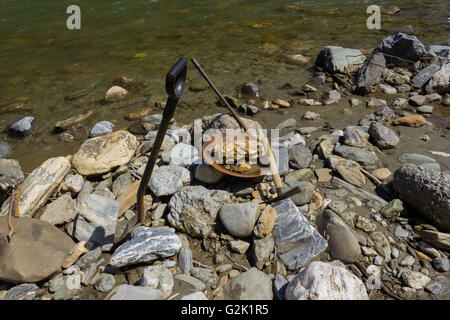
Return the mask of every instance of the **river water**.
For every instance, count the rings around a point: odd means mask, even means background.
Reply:
[[[0,133],[0,139],[8,142],[13,150],[10,156],[19,160],[24,170],[28,172],[50,156],[63,155],[75,152],[82,141],[63,142],[51,131],[56,122],[95,108],[97,112],[91,124],[99,120],[108,120],[116,123],[116,128],[123,128],[130,124],[123,119],[125,113],[165,100],[164,77],[171,65],[180,57],[196,57],[220,89],[226,93],[235,93],[245,81],[257,82],[269,99],[283,98],[277,89],[286,82],[299,86],[311,76],[311,67],[318,52],[325,44],[371,50],[385,37],[399,30],[414,34],[426,45],[447,39],[449,34],[450,3],[441,0],[377,2],[380,6],[396,5],[402,10],[394,16],[382,15],[381,30],[369,30],[366,26],[366,7],[374,2],[346,0],[334,1],[238,0],[147,0],[107,1],[3,0],[0,5],[0,127],[4,128],[10,121],[29,115],[36,117],[37,128],[32,135],[20,140],[11,139],[4,133]],[[177,110],[176,120],[186,123],[215,110],[215,99],[210,90],[199,92],[187,89],[182,98],[186,103]],[[121,76],[138,79],[141,86],[130,90],[130,96],[125,102],[106,104],[102,102],[105,92]],[[67,7],[74,4],[81,8],[81,30],[70,30],[66,27]],[[283,58],[290,53],[302,53],[312,59],[308,66],[291,66]],[[204,84],[196,71],[190,65],[187,87],[193,89]],[[65,100],[66,95],[86,88],[87,94],[75,100]],[[146,98],[146,103],[130,104]],[[11,106],[19,108],[11,112]],[[162,112],[154,107],[154,113]]]

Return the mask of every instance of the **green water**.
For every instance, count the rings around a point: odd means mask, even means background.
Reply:
[[[246,80],[258,83],[268,98],[283,98],[277,88],[287,82],[297,86],[309,78],[315,57],[323,45],[334,45],[371,50],[386,36],[410,25],[421,41],[429,44],[449,38],[450,3],[437,0],[425,1],[368,2],[364,1],[294,1],[184,0],[99,1],[2,0],[0,14],[0,111],[14,104],[20,104],[29,111],[1,112],[0,127],[4,128],[8,122],[26,115],[35,116],[38,127],[32,135],[22,140],[14,140],[1,133],[0,139],[8,141],[13,149],[11,157],[19,159],[28,171],[50,156],[74,152],[81,142],[63,143],[51,131],[56,122],[96,107],[97,112],[91,124],[98,120],[115,121],[119,129],[129,124],[123,119],[124,113],[165,100],[163,79],[168,69],[180,56],[189,57],[194,56],[203,66],[219,88],[233,94]],[[182,98],[189,106],[177,113],[177,121],[186,122],[214,110],[215,97],[208,90],[198,93],[186,90]],[[106,104],[100,102],[109,87],[121,76],[138,79],[141,85],[131,90],[129,98],[124,103]],[[396,16],[382,16],[381,30],[367,30],[366,25],[366,8],[369,4],[396,5],[402,9]],[[66,7],[76,3],[81,9],[81,30],[68,30],[66,26]],[[292,66],[285,62],[284,55],[299,52],[312,58],[308,66]],[[187,86],[204,84],[194,69],[190,66]],[[63,99],[69,94],[84,88],[88,89],[86,96],[70,101]],[[126,105],[147,98],[147,103]]]

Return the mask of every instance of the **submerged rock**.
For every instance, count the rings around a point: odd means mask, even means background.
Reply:
[[[439,227],[446,231],[450,231],[450,174],[440,172],[436,170],[424,168],[410,163],[405,163],[394,174],[393,186],[394,190],[400,194],[400,197],[406,204]]]
[[[0,159],[2,158],[6,158],[9,154],[11,150],[11,149],[8,143],[3,141],[0,141]]]
[[[108,121],[99,121],[101,122],[97,122],[91,130],[90,133],[90,137],[97,137],[106,135],[112,133],[115,126],[114,124]]]
[[[24,137],[29,135],[35,127],[36,126],[35,122],[35,118],[30,116],[27,116],[8,125],[6,129],[9,134],[16,137]]]
[[[364,283],[357,277],[343,267],[332,263],[316,262],[312,262],[309,266],[301,270],[289,284],[286,289],[285,296],[285,300],[369,300]]]
[[[128,91],[125,89],[121,87],[117,86],[114,86],[109,89],[108,90],[105,95],[105,100],[110,102],[119,101],[123,99],[124,97],[128,95]]]

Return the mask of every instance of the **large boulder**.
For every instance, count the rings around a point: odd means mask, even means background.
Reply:
[[[63,156],[46,160],[43,164],[34,170],[32,172],[25,180],[22,184],[22,191],[20,197],[19,206],[20,216],[23,217],[25,216],[32,217],[35,212],[46,203],[48,199],[64,178],[69,171],[71,167],[69,160]],[[3,215],[7,214],[11,197],[2,205],[1,214]]]
[[[168,204],[170,209],[168,216],[168,220],[171,225],[181,231],[185,232],[194,237],[206,237],[212,231],[214,223],[220,208],[225,203],[232,203],[228,192],[220,190],[209,190],[202,186],[186,186],[172,196]]]
[[[72,162],[75,169],[82,175],[96,175],[105,173],[116,167],[126,164],[131,160],[134,155],[135,151],[139,144],[135,136],[126,131],[120,130],[110,134],[99,137],[92,138],[84,142],[78,151],[74,156]]]
[[[0,217],[0,280],[17,283],[36,282],[43,280],[55,273],[61,271],[61,266],[71,250],[75,245],[71,238],[62,231],[46,222],[37,219],[27,218],[18,218],[12,217],[13,235],[10,243],[7,238],[9,232],[8,223],[8,216]]]
[[[357,277],[342,266],[332,263],[318,262],[313,262],[305,268],[301,270],[289,284],[286,289],[285,296],[285,300],[367,300],[369,299],[363,282]]]
[[[425,54],[427,51],[424,45],[418,40],[416,36],[412,36],[401,32],[397,34],[389,36],[383,39],[379,46],[374,50],[374,54],[378,52],[385,54],[386,64],[393,64],[397,66],[406,66],[410,65],[419,60],[421,56]]]
[[[315,65],[321,67],[325,70],[331,72],[337,72],[341,73],[352,72],[359,68],[364,62],[366,58],[359,49],[352,49],[335,46],[324,46],[320,52],[315,62]]]
[[[431,169],[425,168],[409,163],[405,163],[395,173],[393,183],[393,188],[400,195],[400,199],[406,203],[411,208],[419,213],[444,231],[450,231],[450,174]]]

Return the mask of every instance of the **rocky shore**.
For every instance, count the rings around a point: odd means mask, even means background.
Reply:
[[[227,95],[228,102],[243,115],[249,128],[263,128],[254,118],[261,113],[287,115],[276,127],[280,130],[278,165],[285,192],[300,185],[301,192],[289,198],[269,204],[263,200],[275,197],[275,185],[270,175],[251,180],[239,180],[226,176],[199,160],[202,152],[194,146],[194,132],[198,130],[239,128],[237,122],[227,113],[207,115],[191,124],[173,122],[166,136],[144,200],[146,215],[145,221],[120,242],[121,235],[137,222],[135,193],[153,145],[161,116],[147,108],[133,111],[126,118],[134,123],[123,131],[108,121],[100,121],[89,130],[84,125],[96,110],[56,123],[55,130],[63,141],[73,140],[80,132],[89,137],[75,154],[48,159],[29,174],[24,174],[18,161],[9,158],[10,146],[0,140],[0,300],[130,299],[163,300],[247,299],[288,300],[446,299],[450,299],[450,157],[449,129],[432,123],[433,108],[438,105],[450,107],[450,45],[424,45],[414,36],[399,33],[385,38],[368,56],[357,49],[325,46],[315,60],[314,76],[299,89],[287,83],[282,89],[293,98],[288,101],[274,97],[266,97],[257,84],[245,82],[239,95]],[[14,137],[25,137],[34,130],[35,118],[28,116],[11,123],[5,130]],[[323,125],[317,126],[324,112],[346,99],[349,105],[335,122],[330,119]],[[114,86],[105,93],[104,103],[118,101],[130,94],[125,88]],[[286,57],[295,65],[305,65],[309,60],[299,54]],[[415,150],[418,143],[430,145],[425,152]],[[355,123],[350,120],[357,110],[363,114]],[[289,118],[289,110],[298,109],[301,115]]]

